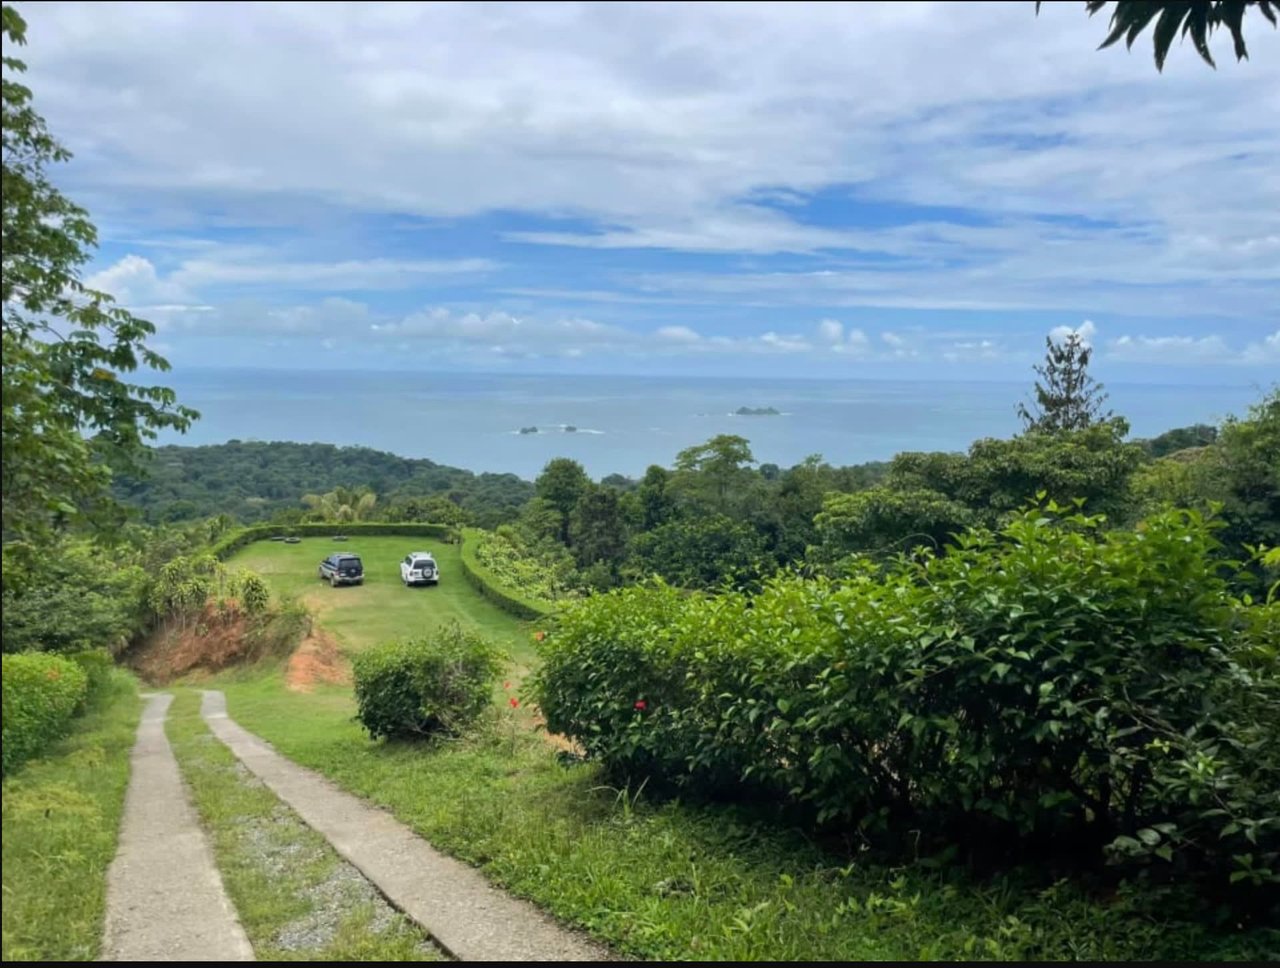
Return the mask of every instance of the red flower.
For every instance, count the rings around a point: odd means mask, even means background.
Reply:
[[[539,630],[534,633],[534,637],[536,641],[540,642],[544,640],[547,634],[543,631]]]
[[[645,700],[641,699],[642,700],[637,700],[634,704],[634,709],[643,711],[647,708],[647,704]]]
[[[518,699],[512,696],[509,700],[509,704],[513,709],[518,707],[519,705]]]

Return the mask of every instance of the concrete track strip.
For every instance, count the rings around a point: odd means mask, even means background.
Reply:
[[[142,716],[133,753],[117,853],[108,870],[106,913],[102,961],[252,961],[254,954],[223,887],[213,856],[192,806],[163,727],[172,696],[168,694],[151,695]]]
[[[312,827],[328,839],[337,852],[369,879],[393,904],[422,926],[448,952],[462,961],[587,961],[614,960],[609,950],[568,929],[537,908],[490,885],[479,871],[439,852],[387,812],[341,790],[320,775],[294,764],[227,716],[224,694],[216,691],[203,692],[202,713],[212,732],[257,776]]]

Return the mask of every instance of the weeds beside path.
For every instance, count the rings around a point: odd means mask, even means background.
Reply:
[[[440,961],[443,955],[417,926],[390,906],[357,870],[340,859],[322,836],[311,829],[256,778],[211,734],[199,716],[200,694],[186,690],[178,695],[168,722],[168,734],[199,813],[211,839],[222,877],[259,960],[354,961]]]
[[[532,905],[513,898],[494,887],[470,867],[440,853],[389,814],[337,788],[317,774],[289,761],[227,717],[222,692],[205,692],[201,711],[212,733],[260,780],[374,884],[385,896],[430,932],[444,948],[463,961],[597,961],[610,958],[608,950],[561,926]]]
[[[71,734],[3,782],[3,943],[2,960],[64,961],[96,959],[100,950],[106,895],[106,871],[115,853],[129,770],[129,760],[141,707],[134,678],[123,671],[115,671],[84,716],[75,722]]]
[[[985,882],[912,864],[894,866],[824,852],[792,832],[754,822],[732,809],[698,810],[675,803],[652,807],[632,791],[610,790],[591,765],[564,765],[537,736],[497,725],[469,739],[428,744],[372,743],[353,720],[350,691],[328,687],[306,696],[288,692],[278,678],[225,683],[232,718],[289,758],[322,773],[347,790],[380,804],[436,846],[479,867],[490,879],[603,939],[625,954],[652,959],[823,961],[985,959],[1060,960],[1264,960],[1280,946],[1280,931],[1235,933],[1181,920],[1138,895],[1096,899],[1067,884],[1048,885],[1011,877]]]

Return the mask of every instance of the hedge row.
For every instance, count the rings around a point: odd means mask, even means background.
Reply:
[[[82,666],[69,659],[45,653],[22,653],[3,655],[1,668],[3,709],[0,742],[3,774],[7,774],[29,759],[39,754],[53,741],[62,735],[73,715],[83,707],[88,693],[88,676]]]
[[[259,525],[246,527],[224,537],[211,546],[210,553],[220,560],[225,560],[250,543],[278,536],[328,536],[344,534],[352,537],[386,535],[428,537],[451,541],[459,539],[459,533],[448,525],[421,523],[368,522],[344,523],[318,522],[287,526]],[[477,529],[463,529],[461,555],[463,575],[478,592],[510,614],[523,619],[539,619],[552,611],[551,605],[503,587],[474,556],[474,545],[485,533]]]
[[[699,795],[755,798],[789,807],[816,824],[890,837],[909,831],[931,842],[998,845],[1012,854],[1032,844],[1068,844],[1083,864],[1101,858],[1161,865],[1171,874],[1196,866],[1248,883],[1280,883],[1280,744],[1276,744],[1280,685],[1273,673],[1275,605],[1248,605],[1231,599],[1210,527],[1190,512],[1150,518],[1139,531],[1103,533],[1098,519],[1031,514],[997,533],[970,531],[945,556],[852,572],[840,581],[778,577],[756,593],[688,597],[666,586],[632,588],[565,605],[544,645],[535,693],[549,730],[570,736],[618,778],[647,778]]]
[[[461,559],[463,573],[468,582],[482,595],[510,614],[522,619],[539,619],[553,612],[553,605],[503,587],[489,571],[476,558],[475,549],[478,542],[483,540],[484,532],[478,529],[466,528],[462,533]]]
[[[211,546],[210,553],[221,560],[227,559],[237,551],[251,543],[281,535],[302,537],[311,536],[330,536],[342,534],[352,537],[392,535],[435,538],[450,541],[456,538],[456,531],[448,525],[410,522],[399,523],[389,522],[311,522],[286,526],[268,525],[258,525],[246,527],[224,537]]]

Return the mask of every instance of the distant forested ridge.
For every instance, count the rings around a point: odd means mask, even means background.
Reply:
[[[368,488],[377,493],[382,510],[399,507],[410,521],[417,516],[403,503],[413,498],[443,497],[465,511],[479,526],[490,526],[514,516],[535,492],[532,484],[513,474],[477,473],[436,463],[427,459],[411,459],[365,447],[342,447],[322,443],[254,442],[232,440],[224,444],[200,446],[165,446],[152,449],[144,477],[117,476],[112,487],[115,498],[138,509],[149,523],[179,522],[223,514],[247,523],[276,517],[283,512],[301,512],[303,495],[328,493],[337,488]]]

